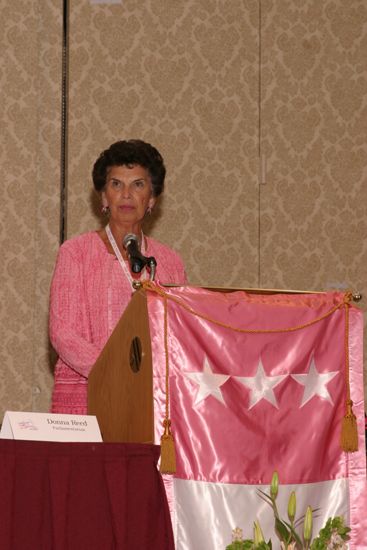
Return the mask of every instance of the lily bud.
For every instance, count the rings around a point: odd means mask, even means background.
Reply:
[[[296,512],[296,496],[295,491],[292,491],[289,498],[288,505],[288,516],[290,521],[293,522],[295,518]]]
[[[271,497],[275,500],[277,496],[278,493],[279,479],[277,471],[274,471],[271,482],[270,493]]]
[[[254,540],[255,546],[260,544],[260,543],[265,541],[259,522],[256,520],[254,523]]]
[[[303,535],[305,541],[309,541],[311,540],[312,532],[312,510],[311,506],[308,506],[306,511],[304,523],[304,531]]]

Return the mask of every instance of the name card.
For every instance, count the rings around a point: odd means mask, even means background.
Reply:
[[[102,438],[97,420],[95,416],[87,415],[76,415],[10,411],[6,411],[4,417],[0,433],[0,438],[7,439],[44,441],[67,442],[102,442]]]

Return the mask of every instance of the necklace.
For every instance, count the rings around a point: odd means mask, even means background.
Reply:
[[[108,223],[105,229],[106,233],[109,241],[113,249],[122,269],[124,273],[131,285],[132,285],[135,280],[132,276],[129,269],[128,269],[119,249],[117,245],[111,230]],[[144,256],[145,254],[145,250],[144,235],[142,231],[141,236],[141,251]],[[143,274],[140,279],[147,279],[147,274],[144,266]]]

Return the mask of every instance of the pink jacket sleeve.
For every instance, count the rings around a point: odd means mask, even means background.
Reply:
[[[157,254],[158,262],[157,276],[156,280],[162,283],[168,283],[180,285],[184,285],[188,283],[185,269],[183,261],[181,257],[177,252],[154,240],[153,254]]]
[[[60,359],[68,366],[83,376],[87,378],[102,349],[90,341],[89,326],[86,309],[86,300],[83,289],[83,268],[81,260],[68,248],[62,246],[59,251],[51,286],[50,301],[50,316],[49,320],[50,340]]]
[[[175,271],[171,274],[172,282],[176,284],[182,284],[184,285],[188,283],[185,268],[182,260],[180,256],[177,255],[177,258],[175,262]]]

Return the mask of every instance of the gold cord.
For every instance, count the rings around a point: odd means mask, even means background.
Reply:
[[[165,391],[166,395],[165,404],[165,417],[163,423],[164,431],[161,437],[161,453],[160,472],[167,474],[172,474],[176,472],[176,457],[174,440],[171,429],[169,393],[169,363],[168,340],[168,310],[167,295],[163,296],[164,310],[164,334],[165,366]]]
[[[293,327],[289,327],[277,329],[244,329],[227,324],[208,316],[193,309],[178,298],[172,296],[163,289],[150,281],[145,281],[141,284],[143,288],[157,293],[165,299],[168,299],[174,302],[190,313],[202,319],[227,329],[233,330],[233,331],[246,334],[267,334],[298,331],[313,325],[323,320],[334,313],[334,312],[343,307],[345,303],[349,304],[352,299],[352,293],[350,292],[345,293],[343,301],[336,305],[324,314],[306,323]]]

